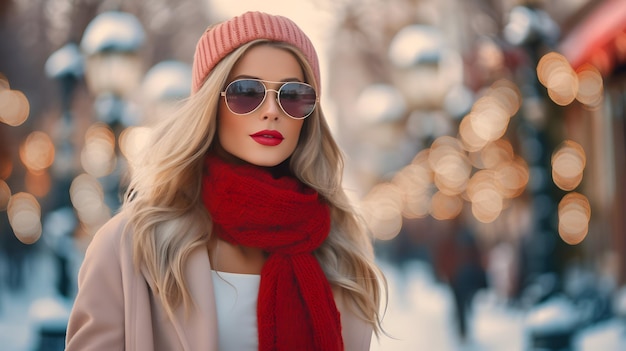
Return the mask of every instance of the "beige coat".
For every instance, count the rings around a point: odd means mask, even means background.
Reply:
[[[190,255],[186,269],[186,275],[191,295],[196,304],[189,316],[185,316],[183,306],[176,311],[174,321],[168,318],[163,307],[148,285],[143,274],[136,272],[133,265],[130,235],[122,235],[126,217],[120,213],[101,228],[89,246],[78,276],[78,293],[71,313],[67,332],[66,351],[110,351],[114,350],[139,351],[218,351],[218,340],[215,302],[207,250],[198,249]],[[359,319],[346,308],[344,301],[335,294],[336,303],[341,314],[342,332],[346,350],[353,351],[369,350],[372,331],[370,327]]]

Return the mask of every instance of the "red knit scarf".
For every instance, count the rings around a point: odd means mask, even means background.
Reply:
[[[312,251],[321,245],[328,235],[330,228],[330,214],[328,205],[319,200],[317,192],[294,178],[286,176],[275,179],[267,169],[251,165],[234,165],[214,156],[208,156],[206,164],[206,170],[203,182],[203,201],[211,216],[215,231],[220,238],[236,245],[260,248],[268,252],[269,256],[262,269],[257,308],[259,350],[265,351],[318,350],[328,351],[343,350],[340,316],[335,304],[330,285]]]

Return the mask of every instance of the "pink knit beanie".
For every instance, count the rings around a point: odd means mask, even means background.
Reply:
[[[201,37],[197,43],[192,70],[192,94],[198,91],[211,71],[217,64],[221,60],[243,44],[259,39],[267,39],[273,41],[285,42],[295,46],[303,53],[314,72],[317,89],[319,95],[320,79],[319,63],[316,52],[310,40],[302,30],[291,20],[285,17],[258,12],[248,12],[208,28]]]

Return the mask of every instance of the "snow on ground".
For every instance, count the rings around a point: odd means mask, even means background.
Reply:
[[[36,345],[37,337],[37,322],[36,315],[46,311],[36,311],[32,308],[37,301],[43,301],[55,296],[54,287],[55,272],[52,257],[44,253],[32,257],[32,259],[26,267],[27,277],[23,291],[11,292],[6,289],[0,289],[0,349],[8,351],[33,351]],[[5,285],[0,285],[1,288]]]
[[[390,294],[383,325],[388,335],[381,335],[379,339],[373,338],[371,351],[527,351],[527,340],[524,328],[525,313],[495,301],[488,293],[478,294],[470,320],[469,341],[464,343],[458,340],[454,328],[454,319],[451,294],[448,287],[435,281],[429,265],[415,261],[402,273],[388,265],[381,263],[388,280]],[[45,252],[32,261],[25,290],[16,294],[0,289],[0,350],[13,351],[35,351],[38,339],[38,318],[49,317],[63,312],[63,305],[59,304],[54,292],[54,261]],[[626,350],[626,322],[613,319],[581,331],[574,339],[574,351],[615,351]]]

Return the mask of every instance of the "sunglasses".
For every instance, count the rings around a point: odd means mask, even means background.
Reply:
[[[255,79],[239,79],[228,84],[225,89],[220,95],[225,97],[226,105],[231,112],[238,115],[244,115],[252,113],[261,106],[266,98],[268,90],[276,93],[278,105],[281,107],[282,111],[290,117],[296,119],[303,119],[309,116],[314,110],[318,100],[315,89],[311,85],[300,82],[277,82]],[[282,84],[278,90],[270,89],[266,88],[265,83]]]

